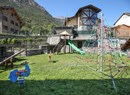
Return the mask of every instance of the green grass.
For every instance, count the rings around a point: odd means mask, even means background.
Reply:
[[[26,79],[25,87],[20,89],[20,88],[17,83],[11,83],[8,78],[9,74],[12,69],[9,68],[7,69],[3,67],[0,67],[0,95],[130,95],[130,74],[129,76],[130,71],[129,68],[123,69],[121,67],[122,71],[116,76],[115,81],[117,88],[118,94],[116,94],[113,88],[113,86],[110,78],[88,68],[88,66],[90,66],[96,69],[97,67],[97,63],[92,60],[96,61],[96,57],[95,55],[92,57],[87,55],[85,56],[77,54],[70,54],[52,55],[52,62],[48,62],[48,55],[44,54],[42,55],[33,56],[27,57],[17,57],[14,67],[15,70],[17,68],[19,70],[24,69],[24,67],[22,64],[24,61],[28,61],[31,69],[31,73],[29,77],[27,78]],[[110,72],[108,64],[104,64],[104,72],[108,74]],[[130,65],[129,64],[129,59],[125,57],[121,58]],[[103,58],[106,60],[112,58],[108,55],[107,55]],[[117,71],[114,69],[114,65],[112,65],[112,72],[114,73]]]

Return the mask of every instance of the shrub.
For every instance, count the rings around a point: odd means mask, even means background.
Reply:
[[[11,41],[11,44],[15,44],[16,43],[16,39],[14,37]]]
[[[1,41],[1,44],[6,44],[7,43],[7,39],[5,38],[4,37]]]
[[[7,42],[5,43],[10,44],[11,43],[11,39],[9,38],[7,38]]]

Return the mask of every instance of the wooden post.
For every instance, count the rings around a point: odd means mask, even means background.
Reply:
[[[60,42],[61,40],[61,34],[60,36]]]
[[[7,69],[8,66],[6,65],[9,63],[5,62],[4,65]]]
[[[62,36],[60,34],[60,41],[58,42],[61,42],[62,38],[61,39]],[[58,51],[57,49],[57,53],[58,55]],[[62,50],[62,49],[61,48],[61,50]]]
[[[13,58],[10,59],[11,68],[13,68]]]
[[[70,52],[70,44],[69,46],[69,54]],[[70,41],[70,37],[71,37],[69,34],[69,39]]]
[[[66,53],[66,34],[64,37],[65,42],[64,53]]]
[[[24,44],[25,44],[25,49],[26,55],[27,57],[27,39]]]

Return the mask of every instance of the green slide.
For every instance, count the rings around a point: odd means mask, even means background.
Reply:
[[[68,44],[75,50],[79,53],[83,55],[84,53],[85,55],[85,51],[82,51],[73,44],[71,40],[68,40]]]

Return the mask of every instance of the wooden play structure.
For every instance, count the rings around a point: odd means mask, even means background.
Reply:
[[[12,55],[0,62],[0,65],[2,65],[6,67],[7,67],[9,63],[12,69],[13,67],[13,60],[15,57],[16,56],[23,52],[25,50],[23,50],[19,51],[19,52]]]
[[[68,45],[67,41],[70,40],[71,36],[67,31],[62,32],[59,36],[60,36],[60,40],[58,44],[53,48],[53,53],[57,52],[58,54],[60,52],[63,47],[64,49],[64,53],[66,53],[66,47],[67,49],[66,45]],[[70,45],[69,47],[69,53],[70,51]]]

